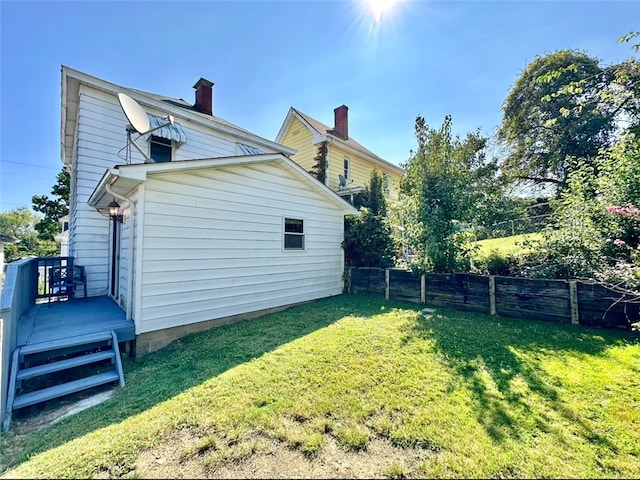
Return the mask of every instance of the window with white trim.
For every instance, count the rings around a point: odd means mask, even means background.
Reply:
[[[300,251],[305,249],[304,220],[300,219],[288,218],[284,217],[284,250],[296,250]]]
[[[150,144],[150,153],[149,155],[153,161],[158,163],[171,162],[172,158],[172,140],[157,136],[151,135],[149,142]]]
[[[350,162],[348,158],[344,158],[344,174],[343,174],[346,180],[349,180],[350,178]]]
[[[383,188],[385,193],[389,193],[390,189],[390,178],[388,174],[383,174]]]

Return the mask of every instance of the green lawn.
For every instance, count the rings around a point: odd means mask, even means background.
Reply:
[[[393,477],[640,477],[640,341],[627,333],[439,310],[430,319],[421,315],[419,306],[355,296],[343,296],[300,306],[280,313],[190,336],[136,362],[124,361],[127,384],[113,399],[54,425],[29,433],[21,433],[20,422],[1,439],[3,469],[5,477],[136,477],[145,475],[137,466],[147,450],[168,451],[163,445],[178,438],[187,439],[179,447],[179,459],[186,464],[198,463],[208,473],[224,465],[239,465],[278,446],[303,453],[311,462],[325,454],[330,443],[343,451],[365,453],[374,442],[385,442],[415,460],[411,462],[390,461],[375,474]]]
[[[475,242],[473,244],[480,248],[475,252],[475,256],[480,257],[485,257],[493,250],[498,250],[502,255],[525,253],[529,252],[530,248],[524,245],[525,241],[534,241],[539,240],[543,237],[538,233],[531,233],[529,234],[523,234],[500,238],[488,239]]]

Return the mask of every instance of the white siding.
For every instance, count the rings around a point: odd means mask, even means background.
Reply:
[[[310,190],[287,170],[272,163],[256,164],[150,176],[145,184],[144,232],[142,269],[140,334],[146,332],[279,306],[339,294],[342,290],[343,256],[341,247],[344,218],[326,198]],[[304,219],[306,251],[283,251],[283,216]]]
[[[127,140],[125,127],[128,123],[114,95],[82,85],[79,91],[79,104],[76,137],[76,157],[72,168],[70,226],[70,255],[75,256],[75,263],[86,266],[88,295],[107,295],[109,288],[109,241],[110,237],[109,220],[87,204],[88,200],[106,169],[125,163],[124,150]],[[224,134],[214,135],[204,127],[176,115],[176,120],[184,128],[188,142],[175,150],[174,161],[235,155],[237,138]],[[122,273],[122,267],[127,268],[124,256],[121,260],[120,290],[127,287],[126,273]],[[132,147],[132,163],[142,163],[145,159]],[[144,107],[148,112],[161,117],[167,113]],[[128,233],[123,230],[123,246],[127,247]],[[142,137],[137,143],[145,149],[149,147]]]

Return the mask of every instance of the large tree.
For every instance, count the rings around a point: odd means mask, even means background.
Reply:
[[[487,160],[485,151],[487,141],[478,131],[469,133],[463,138],[452,135],[452,119],[448,115],[439,129],[430,128],[422,117],[416,118],[415,131],[418,146],[405,167],[406,173],[401,182],[404,209],[408,217],[403,226],[409,241],[418,254],[418,269],[445,273],[469,269],[469,255],[465,248],[466,233],[485,218],[496,198],[500,196],[501,189],[496,177],[497,167],[495,160]]]
[[[523,71],[510,92],[503,106],[503,121],[498,133],[499,138],[506,143],[510,152],[502,167],[504,172],[513,179],[531,181],[538,184],[553,184],[560,190],[566,186],[567,178],[580,159],[589,163],[593,162],[602,147],[608,146],[615,124],[615,112],[612,107],[598,100],[599,94],[608,82],[607,72],[599,66],[598,61],[581,52],[570,50],[563,50],[554,53],[536,57]]]
[[[345,218],[345,228],[343,246],[345,253],[345,263],[350,266],[373,267],[390,267],[393,263],[393,243],[390,227],[386,217],[387,208],[383,185],[383,178],[380,172],[372,170],[369,183],[361,194],[357,195],[357,202],[361,215]]]
[[[42,240],[53,240],[55,235],[60,231],[59,219],[69,214],[70,175],[64,167],[58,174],[56,183],[51,190],[52,198],[45,195],[35,195],[32,197],[33,209],[45,215],[40,222],[35,225],[35,229],[39,232],[39,235]]]
[[[30,255],[41,256],[51,256],[56,254],[57,248],[55,242],[46,240],[39,239],[36,228],[40,220],[39,217],[26,207],[21,207],[10,211],[0,213],[0,233],[8,235],[18,239],[18,243],[5,245],[5,256],[8,263]]]

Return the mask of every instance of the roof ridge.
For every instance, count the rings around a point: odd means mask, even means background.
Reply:
[[[350,136],[346,141],[333,133],[334,129],[306,114],[294,107],[290,107],[299,115],[315,130],[321,135],[330,135],[334,138],[360,151],[394,167],[402,169],[400,167],[384,159],[365,147]]]

